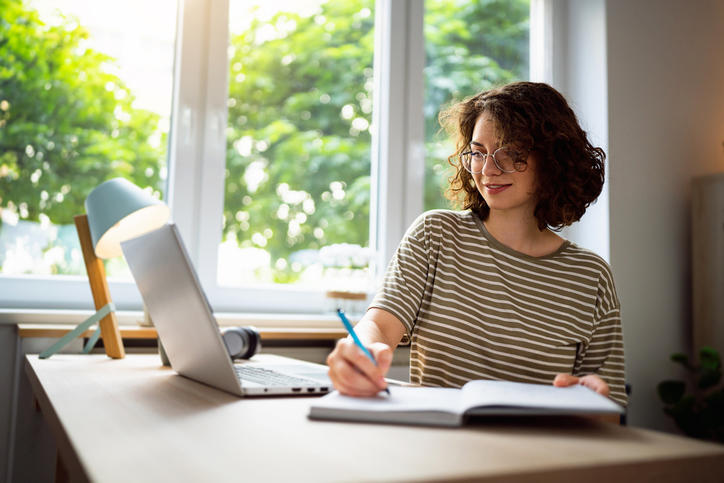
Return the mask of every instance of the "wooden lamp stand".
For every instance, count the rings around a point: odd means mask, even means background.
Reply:
[[[111,303],[111,299],[104,266],[102,260],[96,256],[93,246],[87,215],[76,215],[74,219],[79,239],[96,311]],[[99,321],[101,332],[106,354],[111,358],[118,359],[125,357],[125,352],[115,313],[112,309],[108,314]]]

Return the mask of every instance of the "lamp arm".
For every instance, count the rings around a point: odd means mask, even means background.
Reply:
[[[96,309],[99,310],[104,306],[111,303],[111,298],[102,261],[94,252],[87,215],[77,215],[74,219],[80,242],[83,256]],[[105,317],[101,319],[99,323],[106,353],[110,358],[125,358],[125,351],[114,311],[110,311]]]

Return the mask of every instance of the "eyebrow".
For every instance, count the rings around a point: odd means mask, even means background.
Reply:
[[[478,146],[484,149],[487,149],[484,145],[478,142],[474,141],[471,140],[469,144],[472,145]],[[505,146],[510,146],[507,144],[502,146],[498,145],[497,147],[499,148]]]
[[[481,143],[477,142],[473,140],[471,140],[469,144],[472,145],[474,145],[484,149],[488,149]]]

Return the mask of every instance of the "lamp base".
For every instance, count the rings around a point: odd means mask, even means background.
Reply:
[[[114,305],[110,303],[101,308],[93,315],[80,324],[74,329],[66,334],[59,340],[46,350],[39,354],[39,359],[45,359],[50,357],[59,351],[74,339],[80,336],[100,320],[115,311]],[[95,345],[100,336],[101,330],[99,325],[96,329],[84,347],[83,353],[87,354]]]

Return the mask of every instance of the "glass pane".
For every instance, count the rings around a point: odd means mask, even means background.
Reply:
[[[91,189],[106,179],[122,176],[161,197],[165,187],[167,140],[171,104],[174,46],[177,4],[175,0],[100,2],[89,0],[27,0],[3,2],[0,11],[0,187],[0,273],[6,275],[30,274],[45,275],[85,273],[73,220],[74,215],[85,213],[84,200]],[[128,276],[123,259],[119,257],[107,262],[108,275]]]
[[[440,108],[484,90],[516,80],[522,80],[528,78],[529,52],[529,0],[494,0],[483,2],[472,2],[460,0],[425,0],[424,29],[426,56],[425,79],[425,131],[426,155],[424,209],[451,208],[450,202],[444,197],[449,177],[455,173],[446,159],[454,152],[454,146],[441,131],[437,119]]]
[[[218,283],[227,286],[262,283],[305,283],[308,287],[323,288],[318,282],[339,276],[344,289],[366,281],[369,251],[370,151],[370,127],[372,111],[374,24],[373,0],[268,2],[238,0],[230,3],[229,90],[223,240],[219,250]]]

